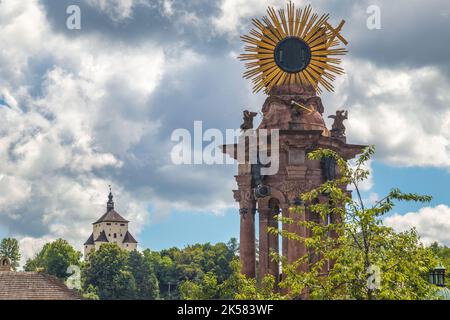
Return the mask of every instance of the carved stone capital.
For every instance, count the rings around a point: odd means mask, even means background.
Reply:
[[[240,202],[242,198],[241,195],[241,190],[233,190],[233,195],[234,199],[236,202]]]
[[[283,186],[284,188],[284,192],[289,200],[290,201],[292,201],[297,198],[304,192],[305,188],[305,181],[300,182],[297,180],[286,180]]]

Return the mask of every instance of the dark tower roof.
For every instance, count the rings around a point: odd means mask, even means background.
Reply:
[[[126,233],[124,238],[123,243],[138,243],[131,234],[127,231],[127,233]]]
[[[94,245],[94,241],[93,234],[91,234],[87,241],[83,244],[85,245]]]
[[[110,188],[110,192],[108,196],[107,208],[107,212],[109,212],[109,211],[114,209],[114,204],[113,197],[111,189],[111,186]]]
[[[123,218],[119,213],[114,210],[114,205],[113,196],[110,188],[110,192],[108,196],[107,209],[106,213],[103,215],[95,222],[92,224],[96,224],[102,222],[115,222],[128,223],[129,221]]]
[[[95,222],[93,223],[96,224],[102,222],[117,222],[128,223],[129,221],[125,219],[118,213],[114,210],[111,210],[107,212]]]
[[[99,235],[95,241],[96,242],[109,242],[104,231],[102,231]]]

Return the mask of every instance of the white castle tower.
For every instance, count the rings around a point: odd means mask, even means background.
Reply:
[[[137,249],[137,242],[128,230],[128,225],[129,221],[123,218],[119,213],[114,210],[114,205],[112,192],[110,191],[108,198],[106,214],[105,212],[97,221],[93,223],[93,232],[84,244],[84,255],[85,259],[88,259],[89,254],[94,251],[99,249],[100,246],[105,243],[115,243],[120,247],[126,250],[132,251]]]

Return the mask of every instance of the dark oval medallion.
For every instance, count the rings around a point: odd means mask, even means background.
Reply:
[[[297,73],[303,71],[309,65],[311,58],[311,50],[308,44],[303,40],[297,37],[287,37],[278,43],[274,51],[274,56],[276,64],[284,71],[290,73]]]

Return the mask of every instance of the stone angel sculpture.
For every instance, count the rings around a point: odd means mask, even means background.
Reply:
[[[345,138],[346,134],[346,129],[343,122],[348,119],[348,111],[338,110],[337,112],[336,110],[336,115],[332,115],[328,117],[335,120],[332,126],[331,135],[332,137],[341,138]]]
[[[243,118],[244,122],[240,127],[242,130],[246,130],[253,129],[253,120],[256,115],[257,117],[257,113],[255,112],[251,112],[247,110],[246,110],[244,111],[243,112]]]

